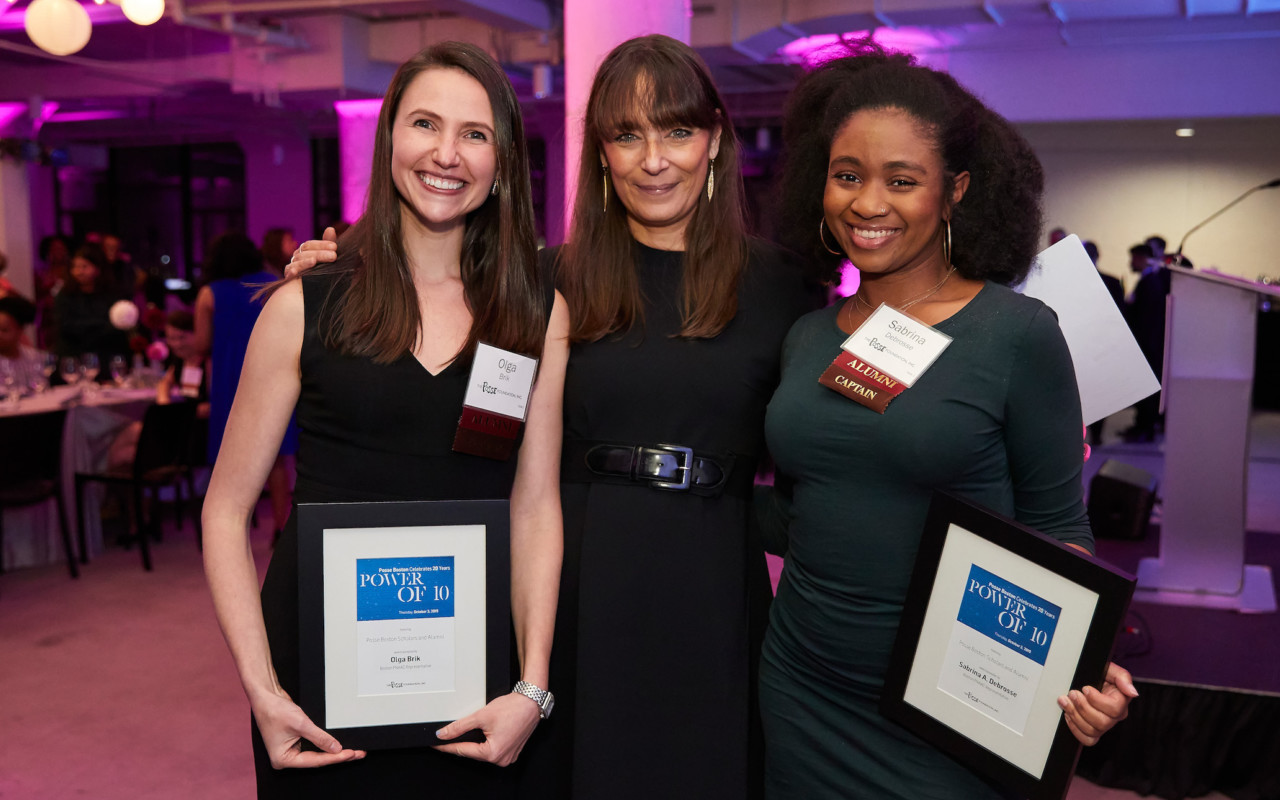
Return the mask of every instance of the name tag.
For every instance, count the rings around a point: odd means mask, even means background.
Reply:
[[[199,391],[203,378],[203,371],[200,367],[188,366],[184,365],[181,371],[180,382],[180,390],[182,395],[189,398],[197,398],[199,395]]]
[[[464,405],[452,450],[498,460],[508,460],[513,452],[516,438],[527,415],[529,400],[538,365],[537,359],[508,351],[479,342],[464,397]]]
[[[952,338],[894,308],[881,304],[867,319],[841,346],[844,351],[909,388],[928,369],[951,342]]]

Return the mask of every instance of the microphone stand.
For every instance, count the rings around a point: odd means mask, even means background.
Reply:
[[[1185,242],[1189,236],[1255,192],[1265,189],[1280,187],[1280,177],[1271,181],[1251,188],[1219,210],[1187,231],[1182,238],[1174,255],[1173,264],[1180,266],[1184,263],[1182,253]]]

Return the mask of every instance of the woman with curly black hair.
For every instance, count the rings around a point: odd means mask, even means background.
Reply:
[[[1034,153],[1012,127],[949,77],[864,42],[804,77],[791,97],[783,132],[788,160],[782,178],[781,238],[829,278],[847,257],[859,270],[862,284],[852,297],[798,321],[784,346],[781,384],[769,406],[765,434],[779,469],[796,482],[792,502],[770,493],[762,504],[766,530],[786,535],[787,560],[761,662],[761,702],[765,728],[769,797],[982,798],[1000,793],[963,766],[881,716],[876,709],[931,495],[936,488],[960,495],[1086,551],[1093,541],[1082,497],[1081,410],[1070,356],[1051,309],[1008,289],[1029,271],[1039,234],[1042,173]],[[908,315],[916,334],[936,330],[952,340],[936,361],[895,397],[866,372],[827,377],[844,341],[883,304]],[[1088,745],[1125,715],[1134,690],[1128,674],[1112,664],[1103,692],[1089,687],[1058,700],[1070,729]]]

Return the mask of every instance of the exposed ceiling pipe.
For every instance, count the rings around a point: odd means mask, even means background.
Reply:
[[[260,44],[294,50],[310,50],[310,44],[301,37],[290,34],[283,30],[272,28],[259,24],[237,22],[230,11],[219,14],[220,21],[216,22],[196,14],[203,14],[208,12],[196,12],[186,6],[184,0],[168,0],[173,20],[178,25],[235,36],[249,38]]]
[[[746,56],[756,63],[765,63],[769,57],[741,43],[739,33],[740,4],[741,0],[733,0],[731,15],[731,47],[734,51]]]
[[[873,15],[881,24],[887,27],[896,29],[899,26],[883,11],[883,0],[874,0],[873,7]]]

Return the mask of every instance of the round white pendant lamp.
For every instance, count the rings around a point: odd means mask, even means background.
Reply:
[[[165,8],[164,0],[123,0],[121,7],[124,14],[129,20],[139,25],[151,25],[163,17]]]
[[[25,10],[24,27],[31,41],[44,51],[61,56],[70,55],[82,49],[89,41],[92,25],[87,11],[75,0],[34,0]]]

